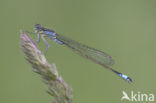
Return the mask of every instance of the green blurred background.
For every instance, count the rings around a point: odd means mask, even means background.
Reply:
[[[26,61],[20,47],[20,30],[33,31],[34,24],[39,23],[46,27],[50,28],[61,34],[71,38],[82,43],[101,50],[111,55],[115,61],[113,68],[129,76],[134,80],[133,84],[129,84],[118,77],[111,72],[96,64],[79,56],[66,47],[59,45],[49,40],[51,46],[46,56],[50,63],[55,63],[60,73],[65,80],[73,89],[73,103],[121,103],[122,92],[123,90],[129,94],[131,91],[145,93],[156,93],[156,26],[156,0],[1,0],[0,3],[0,48],[0,103],[49,103],[52,101],[52,97],[45,92],[46,86],[41,81],[40,77],[36,74],[32,72],[32,68]],[[44,51],[45,45],[42,40],[38,46]],[[36,41],[36,35],[30,36]],[[124,103],[129,103],[126,99]]]

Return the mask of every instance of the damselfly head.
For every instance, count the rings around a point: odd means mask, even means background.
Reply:
[[[34,33],[36,33],[40,31],[41,29],[41,24],[35,24],[34,29]]]

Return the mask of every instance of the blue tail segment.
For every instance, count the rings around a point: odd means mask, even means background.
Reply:
[[[123,74],[111,68],[109,69],[120,77],[122,78],[127,82],[132,82],[132,79],[126,75]]]

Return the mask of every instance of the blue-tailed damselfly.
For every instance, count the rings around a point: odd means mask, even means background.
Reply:
[[[41,37],[45,43],[47,47],[46,48],[46,52],[49,47],[49,44],[44,37],[48,37],[59,44],[63,45],[67,45],[66,46],[72,49],[79,54],[84,57],[91,60],[92,61],[98,64],[99,64],[113,72],[123,79],[128,82],[132,82],[132,79],[126,75],[123,74],[111,68],[111,67],[114,63],[113,59],[112,58],[112,57],[105,53],[101,51],[87,46],[83,44],[77,42],[61,35],[56,33],[55,31],[42,27],[40,24],[36,24],[34,28],[36,34],[37,32],[38,34],[37,42],[38,40],[38,43],[40,39],[40,35]]]

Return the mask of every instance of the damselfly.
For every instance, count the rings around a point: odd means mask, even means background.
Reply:
[[[36,34],[37,33],[38,33],[37,42],[41,41],[40,40],[40,36],[42,38],[46,45],[46,51],[47,51],[49,47],[49,43],[46,41],[45,37],[48,37],[59,44],[64,45],[65,45],[82,56],[98,64],[99,64],[108,69],[119,76],[120,77],[124,79],[124,80],[128,82],[132,82],[132,79],[126,75],[123,74],[111,68],[111,67],[114,63],[113,59],[112,58],[112,57],[105,53],[101,51],[87,46],[83,44],[77,42],[61,35],[56,33],[55,31],[42,27],[40,24],[36,24],[34,28]]]

